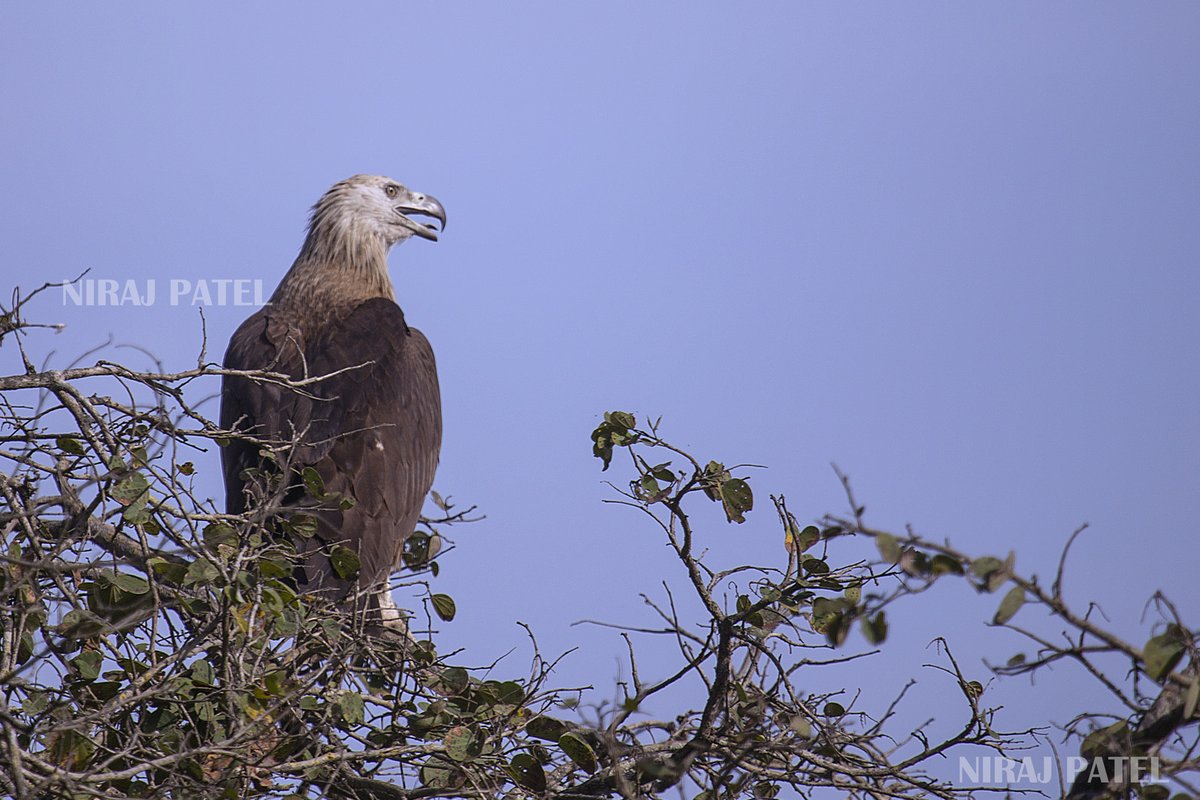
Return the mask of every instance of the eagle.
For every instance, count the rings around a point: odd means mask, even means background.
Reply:
[[[440,394],[433,351],[424,334],[406,323],[386,267],[391,247],[414,236],[435,242],[447,219],[441,202],[383,176],[358,175],[334,184],[312,208],[306,238],[295,261],[265,305],[241,324],[230,340],[222,365],[230,371],[261,370],[288,375],[293,385],[227,374],[222,381],[220,427],[233,433],[222,452],[227,514],[238,515],[265,509],[275,530],[289,529],[298,555],[294,578],[300,592],[320,595],[354,612],[375,612],[367,624],[403,629],[404,623],[390,596],[388,580],[400,564],[406,539],[413,533],[439,461],[442,427]]]

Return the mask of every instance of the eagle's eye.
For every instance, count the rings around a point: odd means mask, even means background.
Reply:
[[[386,195],[390,198],[395,198],[398,193],[399,189],[395,184],[390,184],[385,187],[385,191]]]

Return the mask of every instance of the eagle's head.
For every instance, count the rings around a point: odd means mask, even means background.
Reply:
[[[415,235],[435,242],[446,223],[446,212],[439,201],[430,195],[413,191],[398,182],[386,177],[360,174],[339,182],[329,189],[313,208],[309,233],[359,241],[377,237],[388,248]],[[418,215],[438,220],[440,227],[412,218]]]

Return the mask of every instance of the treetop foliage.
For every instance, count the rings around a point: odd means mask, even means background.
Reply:
[[[408,541],[401,581],[421,599],[409,618],[411,637],[379,638],[339,610],[297,592],[291,578],[298,542],[313,532],[302,514],[282,520],[271,505],[227,516],[209,494],[219,447],[233,435],[199,413],[194,397],[224,371],[201,355],[189,369],[142,371],[104,359],[59,370],[36,366],[31,355],[41,326],[24,318],[32,293],[0,312],[0,349],[17,356],[17,368],[0,380],[0,792],[16,798],[183,798],[654,797],[678,793],[704,800],[801,796],[966,798],[1005,787],[961,786],[942,776],[947,755],[1015,754],[1046,735],[1045,729],[1004,730],[986,689],[989,677],[959,667],[950,637],[939,639],[937,669],[946,691],[941,717],[957,721],[947,735],[928,722],[905,726],[897,713],[906,692],[877,708],[838,681],[838,666],[857,659],[885,659],[890,627],[939,582],[962,581],[997,598],[992,624],[1025,635],[1036,651],[995,669],[999,676],[1026,674],[1067,661],[1111,691],[1121,714],[1082,713],[1064,728],[1093,768],[1133,754],[1157,757],[1159,775],[1187,793],[1197,773],[1196,633],[1165,597],[1153,597],[1157,616],[1142,645],[1127,642],[1065,602],[1061,589],[1070,538],[1051,586],[1019,572],[1015,554],[974,556],[917,534],[872,529],[843,475],[850,512],[801,522],[781,494],[765,493],[747,469],[692,455],[664,438],[660,421],[642,425],[631,412],[607,412],[590,437],[603,469],[623,463],[613,502],[634,509],[669,547],[676,567],[657,599],[646,598],[655,626],[624,631],[629,672],[613,704],[554,684],[555,656],[543,655],[530,629],[533,658],[519,675],[503,664],[472,667],[438,651],[436,626],[454,620],[457,603],[434,585],[457,533],[474,513],[434,493],[437,510]],[[698,510],[718,503],[728,525],[777,525],[778,559],[771,563],[725,563],[699,545]],[[1140,783],[1141,775],[1097,778],[1093,775],[1044,790],[1079,797],[1167,797],[1167,784]],[[638,636],[666,637],[674,645],[675,663],[646,665],[638,657]],[[285,477],[294,442],[257,442]],[[326,493],[317,475],[298,474],[314,503],[353,503]],[[332,554],[337,570],[353,576],[358,556],[345,548]],[[303,388],[322,376],[299,381],[257,371],[245,377]],[[1114,654],[1128,663],[1116,676],[1101,667]],[[1041,606],[1055,633],[1027,607]]]

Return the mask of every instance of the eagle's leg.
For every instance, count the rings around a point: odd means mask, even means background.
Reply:
[[[395,631],[402,631],[408,634],[408,620],[404,619],[404,614],[396,604],[396,600],[391,596],[391,592],[385,584],[374,596],[376,600],[376,606],[379,610],[379,621],[384,627],[388,627]]]
[[[389,587],[385,584],[380,590],[373,595],[375,611],[378,615],[378,622],[385,630],[394,633],[411,641],[413,638],[410,632],[406,616],[402,610],[396,605]]]

